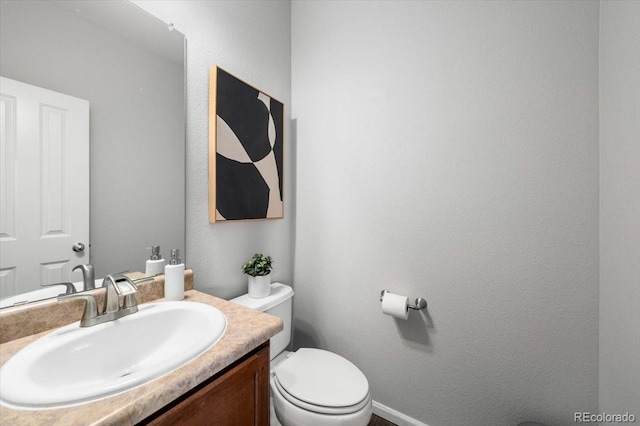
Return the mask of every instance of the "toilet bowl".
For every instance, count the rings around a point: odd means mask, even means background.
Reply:
[[[293,289],[281,283],[273,283],[270,296],[260,299],[252,299],[246,294],[232,300],[233,302],[280,317],[284,323],[284,329],[270,340],[271,371],[270,382],[271,396],[276,417],[283,426],[366,426],[371,418],[372,410],[372,400],[367,379],[355,365],[340,355],[325,350],[309,348],[301,348],[294,352],[288,352],[284,350],[290,342]]]
[[[357,367],[339,355],[319,349],[301,348],[290,356],[272,371],[270,381],[271,392],[277,417],[284,426],[323,425],[366,425],[371,417],[372,403],[367,380]]]

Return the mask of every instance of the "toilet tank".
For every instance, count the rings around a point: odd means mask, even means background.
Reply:
[[[281,318],[283,322],[283,330],[270,339],[270,359],[274,358],[280,353],[285,350],[289,344],[291,339],[292,321],[292,298],[294,293],[291,287],[281,283],[272,283],[270,295],[264,298],[255,299],[249,297],[247,293],[231,300],[232,301],[246,307],[258,310]]]

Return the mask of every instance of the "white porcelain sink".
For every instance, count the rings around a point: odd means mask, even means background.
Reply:
[[[217,343],[226,330],[226,316],[216,308],[200,303],[182,301],[139,305],[139,312],[114,321],[87,328],[80,328],[77,322],[48,334],[25,347],[5,363],[0,370],[0,403],[13,409],[36,410],[59,408],[90,402],[126,391],[158,378],[193,360]]]

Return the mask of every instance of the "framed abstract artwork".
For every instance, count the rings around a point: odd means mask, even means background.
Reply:
[[[283,151],[284,105],[265,93],[251,86],[215,65],[210,71],[209,114],[209,222],[215,222],[256,219],[275,219],[283,217]]]

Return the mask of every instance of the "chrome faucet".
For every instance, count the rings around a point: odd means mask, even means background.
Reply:
[[[135,294],[138,288],[132,280],[123,274],[113,274],[105,277],[102,286],[106,290],[102,312],[98,313],[97,303],[93,295],[89,294],[76,294],[60,296],[57,300],[64,300],[74,298],[80,298],[86,300],[86,306],[80,323],[80,327],[89,327],[120,318],[134,313],[138,311],[137,302],[135,298]],[[123,296],[123,302],[121,306],[119,298]]]
[[[93,265],[89,264],[83,264],[73,267],[72,271],[79,269],[82,271],[83,279],[83,291],[91,290],[95,289],[95,278]]]

